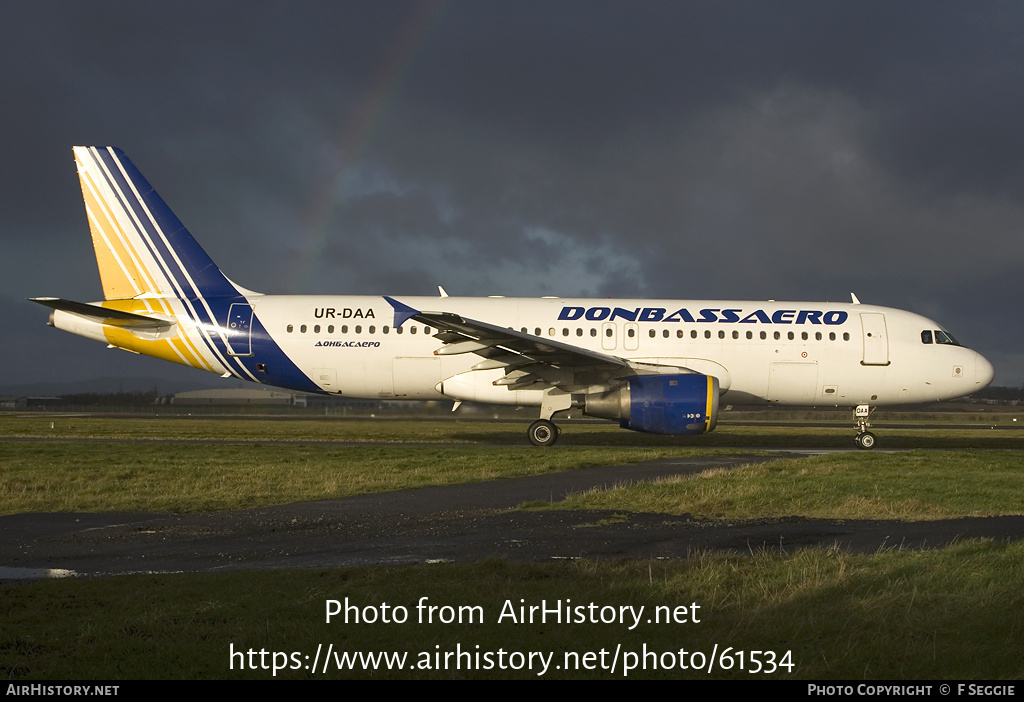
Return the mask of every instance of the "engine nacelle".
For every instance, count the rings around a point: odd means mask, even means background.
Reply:
[[[639,375],[629,378],[626,385],[610,392],[586,395],[583,412],[591,416],[619,420],[621,427],[643,432],[678,435],[691,435],[712,431],[716,425],[719,403],[719,383],[716,377],[696,373],[667,375]]]

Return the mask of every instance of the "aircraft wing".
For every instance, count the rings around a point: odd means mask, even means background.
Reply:
[[[633,363],[622,358],[590,350],[574,345],[463,317],[450,312],[417,310],[388,296],[383,296],[395,310],[394,326],[399,328],[408,318],[437,329],[436,337],[445,344],[435,351],[436,356],[473,353],[485,359],[475,366],[475,370],[505,368],[506,376],[494,384],[507,386],[511,389],[555,387],[566,392],[578,392],[619,385],[624,378],[645,372],[643,364]],[[653,365],[646,372],[656,372]]]

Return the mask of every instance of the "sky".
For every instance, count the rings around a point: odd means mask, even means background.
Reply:
[[[71,150],[75,144],[122,147],[230,279],[264,293],[436,295],[439,283],[452,295],[569,296],[822,301],[860,301],[924,313],[994,362],[997,385],[1024,386],[1024,6],[1018,2],[778,2],[453,0],[78,2],[7,3],[0,33],[0,124],[4,135],[0,168],[0,311],[6,320],[0,387],[43,381],[67,382],[116,375],[199,379],[202,373],[114,349],[46,327],[48,312],[25,298],[49,295],[91,302],[102,297]]]

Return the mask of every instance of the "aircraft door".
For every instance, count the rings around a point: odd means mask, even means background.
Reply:
[[[232,303],[229,308],[226,333],[225,337],[228,356],[252,356],[251,343],[251,328],[253,313],[251,306],[247,303]]]
[[[604,322],[601,330],[602,340],[602,349],[607,350],[615,350],[617,346],[616,324],[611,322]]]
[[[885,315],[881,313],[861,313],[863,349],[862,365],[875,365],[884,366],[889,365],[887,332],[886,331]]]
[[[639,325],[635,323],[627,323],[625,325],[624,350],[637,350],[639,346],[639,342],[640,334]]]

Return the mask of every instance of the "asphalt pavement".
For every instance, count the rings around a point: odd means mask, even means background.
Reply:
[[[514,509],[525,502],[562,500],[566,495],[591,489],[771,460],[768,456],[740,454],[664,459],[623,466],[602,466],[560,473],[418,489],[234,511],[177,515],[143,514],[26,513],[0,517],[0,579],[70,575],[91,576],[149,572],[210,572],[224,569],[359,566],[446,561],[470,562],[490,557],[514,560],[683,558],[700,550],[747,552],[831,545],[857,552],[873,552],[883,547],[934,548],[962,539],[981,537],[1012,540],[1024,538],[1024,516],[973,518],[919,522],[809,519],[800,516],[726,521],[695,520],[691,516],[594,510],[579,511]]]

